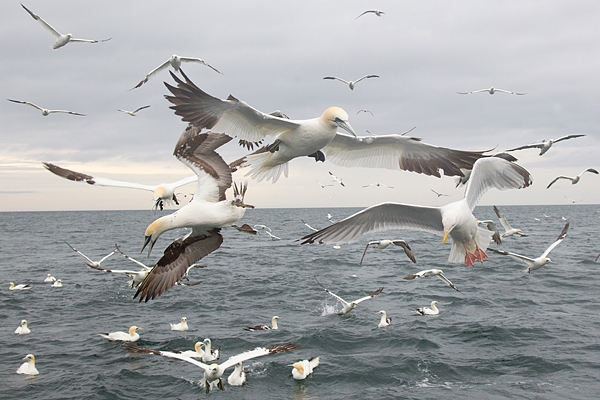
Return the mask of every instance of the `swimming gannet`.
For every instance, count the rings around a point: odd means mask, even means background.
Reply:
[[[501,238],[505,238],[510,236],[515,235],[526,237],[528,236],[527,234],[523,233],[521,229],[516,228],[512,228],[512,227],[508,222],[506,218],[503,214],[500,213],[499,209],[495,206],[493,206],[493,209],[500,221],[505,231],[501,236]]]
[[[492,233],[486,229],[478,226],[477,221],[472,212],[480,198],[491,188],[502,190],[514,188],[515,189],[528,187],[532,182],[530,173],[519,165],[497,157],[486,157],[476,161],[463,199],[440,207],[422,206],[388,202],[369,207],[341,221],[301,238],[302,244],[311,243],[345,243],[355,241],[366,233],[400,228],[413,229],[443,234],[442,244],[446,242],[448,236],[452,237],[452,245],[448,261],[455,263],[464,262],[468,266],[474,265],[475,261],[483,261],[487,256],[484,251],[490,242]]]
[[[384,328],[392,324],[392,317],[387,317],[386,311],[382,310],[376,313],[381,314],[381,318],[379,323],[378,326],[380,328]]]
[[[203,342],[199,341],[197,342],[196,342],[194,346],[194,350],[189,350],[178,352],[182,355],[188,357],[200,359],[204,356],[205,352],[202,348],[203,344]]]
[[[131,116],[137,116],[137,112],[139,111],[150,107],[150,105],[145,105],[147,106],[142,106],[132,111],[131,111],[120,109],[116,110],[125,113]]]
[[[212,349],[212,343],[211,339],[207,338],[206,337],[202,343],[202,344],[204,348],[204,353],[201,359],[202,359],[203,362],[209,362],[217,360],[220,358],[220,348],[214,349]]]
[[[353,90],[356,84],[361,81],[368,78],[379,78],[379,76],[377,75],[366,75],[354,81],[348,81],[338,77],[334,76],[327,76],[322,79],[333,80],[337,80],[342,82],[348,85],[351,91],[352,90]]]
[[[240,362],[236,364],[234,370],[229,376],[227,380],[229,385],[234,386],[242,386],[246,381],[246,373],[243,368],[243,362]]]
[[[540,156],[546,153],[552,146],[554,144],[564,140],[581,137],[585,136],[585,134],[572,134],[568,135],[555,139],[545,140],[545,139],[540,142],[532,144],[522,146],[506,150],[507,151],[514,151],[523,149],[534,148],[540,148]]]
[[[171,328],[171,330],[182,331],[188,331],[189,329],[187,322],[188,321],[186,317],[182,317],[180,321],[180,323],[173,324],[173,323],[170,324]]]
[[[20,326],[16,329],[14,333],[17,334],[23,335],[31,333],[31,331],[28,327],[28,323],[27,320],[23,319],[20,324]]]
[[[443,275],[443,271],[440,269],[430,269],[428,270],[424,270],[419,272],[415,274],[410,274],[403,278],[406,280],[413,280],[419,278],[435,276],[442,280],[452,288],[460,292],[454,284]]]
[[[9,290],[27,290],[31,288],[28,284],[20,284],[16,285],[12,282],[9,282]]]
[[[52,282],[56,281],[56,278],[51,275],[52,274],[47,274],[47,276],[44,281],[45,282]]]
[[[421,315],[438,315],[439,313],[439,309],[435,306],[440,302],[436,301],[432,301],[430,307],[432,308],[426,307],[418,308],[414,310],[417,313]]]
[[[551,187],[555,182],[561,179],[565,179],[570,180],[573,185],[578,183],[579,182],[582,175],[586,172],[594,173],[595,174],[600,174],[597,170],[592,168],[588,168],[579,174],[574,177],[562,176],[562,175],[557,177],[551,182],[548,184],[547,189]]]
[[[414,263],[416,263],[416,259],[412,250],[406,241],[402,240],[395,240],[383,239],[385,240],[372,241],[368,242],[363,252],[359,265],[362,265],[363,260],[368,248],[372,247],[376,249],[385,249],[391,244],[402,247],[402,248],[409,259]]]
[[[280,318],[277,316],[273,316],[271,320],[271,326],[267,325],[257,325],[253,327],[246,327],[243,329],[249,331],[264,330],[277,330],[278,326],[277,321]]]
[[[207,63],[203,60],[199,58],[187,57],[181,57],[175,54],[173,54],[169,59],[148,73],[133,89],[137,88],[141,86],[148,81],[150,77],[159,72],[171,66],[176,72],[180,72],[180,69],[182,62],[193,62],[202,64],[212,69],[217,73],[221,74],[221,72]]]
[[[299,361],[291,365],[293,367],[292,371],[292,375],[295,380],[303,380],[307,377],[312,374],[314,369],[319,365],[320,361],[320,357],[312,357],[312,358]]]
[[[487,92],[492,95],[496,92],[500,92],[505,93],[517,95],[525,95],[528,93],[521,93],[510,91],[505,90],[492,87],[488,88],[490,89],[484,89],[467,92],[458,92],[456,93],[463,94],[470,94],[483,92]]]
[[[342,315],[347,313],[351,311],[360,303],[366,300],[370,299],[374,297],[382,292],[384,288],[382,287],[366,296],[358,299],[351,302],[346,301],[339,296],[333,293],[326,288],[318,281],[316,277],[315,279],[320,286],[328,293],[341,303],[343,307],[337,314]]]
[[[57,279],[51,286],[52,287],[60,288],[62,287],[62,283],[61,279]]]
[[[103,334],[99,334],[100,336],[113,341],[117,341],[134,342],[139,339],[139,334],[135,331],[142,328],[135,326],[131,326],[127,333],[120,331],[109,333]]]
[[[41,111],[42,115],[44,116],[48,116],[49,114],[56,113],[64,113],[72,115],[81,116],[85,116],[85,114],[78,113],[66,110],[48,109],[43,108],[31,102],[25,101],[16,100],[10,99],[6,99],[9,101],[16,103],[28,105]]]
[[[27,361],[21,365],[17,370],[17,374],[36,375],[40,374],[39,373],[35,366],[35,356],[32,354],[28,354],[27,356],[22,359]]]

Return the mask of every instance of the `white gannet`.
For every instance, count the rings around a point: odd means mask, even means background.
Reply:
[[[62,283],[61,279],[57,279],[51,286],[52,287],[60,288],[62,287]]]
[[[271,326],[267,325],[258,325],[251,327],[246,327],[243,329],[247,331],[268,330],[277,330],[278,328],[277,320],[279,319],[279,316],[273,316],[271,320]]]
[[[51,275],[52,274],[47,274],[47,276],[44,281],[45,282],[52,282],[56,281],[56,278]]]
[[[357,305],[363,301],[370,299],[376,296],[382,292],[384,288],[382,287],[366,296],[350,302],[346,301],[339,296],[333,293],[326,288],[318,281],[316,277],[314,278],[320,286],[328,293],[341,303],[343,307],[337,314],[342,315],[347,313],[353,310]]]
[[[200,129],[206,128],[238,136],[242,139],[257,142],[268,136],[276,136],[274,142],[239,160],[241,164],[252,167],[248,174],[260,181],[264,179],[276,181],[282,173],[288,174],[288,161],[301,156],[309,156],[321,161],[325,161],[325,154],[335,164],[347,167],[372,167],[400,170],[406,170],[440,177],[440,168],[448,176],[463,176],[460,168],[471,169],[475,160],[482,157],[482,152],[466,151],[444,148],[422,143],[419,138],[396,135],[358,137],[348,122],[348,114],[340,108],[334,106],[326,110],[320,117],[306,120],[291,120],[268,115],[231,96],[226,101],[213,97],[200,89],[182,72],[185,82],[171,74],[177,83],[177,88],[165,83],[172,96],[165,96],[173,104],[170,108],[185,121],[191,123]],[[338,127],[347,131],[353,136],[337,133]]]
[[[567,222],[556,241],[547,248],[542,255],[536,258],[531,258],[514,253],[490,248],[490,250],[496,253],[512,257],[512,258],[523,261],[529,267],[523,271],[529,273],[532,271],[539,269],[547,263],[552,262],[548,255],[558,244],[560,244],[565,237],[569,227],[570,222]]]
[[[439,313],[439,309],[435,306],[440,302],[436,301],[432,301],[430,305],[431,308],[427,307],[418,308],[414,310],[417,313],[421,315],[438,315]]]
[[[327,76],[322,79],[331,80],[337,80],[342,82],[348,85],[351,90],[354,90],[355,85],[359,82],[365,79],[372,78],[379,78],[379,76],[377,75],[366,75],[354,81],[348,81],[338,77],[334,76]]]
[[[570,180],[573,185],[578,183],[579,182],[582,175],[586,172],[594,173],[595,174],[600,174],[597,170],[592,168],[588,168],[580,173],[580,174],[574,177],[560,176],[556,177],[553,181],[548,184],[547,189],[551,187],[554,183],[560,179],[565,179]]]
[[[366,113],[370,113],[373,117],[374,115],[370,110],[366,109],[360,109],[362,110],[358,110],[357,115],[362,112]]]
[[[572,134],[570,135],[564,136],[557,139],[543,140],[540,142],[509,149],[506,151],[514,151],[523,149],[534,148],[540,148],[540,156],[546,153],[552,146],[554,144],[564,140],[581,137],[585,136],[585,134]]]
[[[332,176],[332,180],[338,183],[342,186],[345,187],[345,185],[342,180],[342,179],[333,174],[332,172],[328,171],[328,173]]]
[[[156,185],[148,185],[114,180],[100,177],[96,177],[66,169],[50,163],[42,162],[44,167],[54,174],[72,181],[83,182],[92,185],[111,187],[118,187],[145,190],[153,192],[153,200],[154,202],[153,209],[163,209],[165,205],[180,204],[174,191],[179,187],[197,181],[197,176],[193,175],[171,183],[163,183]]]
[[[448,235],[452,237],[452,245],[448,261],[456,263],[463,262],[470,267],[477,260],[482,262],[487,257],[485,250],[490,242],[492,233],[486,229],[478,226],[472,212],[483,194],[491,188],[506,189],[528,187],[532,182],[530,173],[519,165],[497,157],[486,157],[476,161],[463,199],[440,207],[421,206],[398,203],[382,203],[365,209],[330,226],[301,238],[302,243],[345,243],[358,240],[362,235],[371,232],[402,228],[413,229],[443,234],[442,244],[446,242]]]
[[[31,102],[25,101],[15,100],[11,99],[7,99],[7,100],[15,103],[24,104],[28,105],[37,109],[40,110],[43,116],[48,116],[49,114],[56,113],[64,113],[72,115],[81,116],[85,116],[85,114],[78,113],[66,110],[46,109],[39,106]]]
[[[292,371],[292,375],[295,380],[303,380],[307,377],[312,374],[314,369],[319,365],[320,361],[320,357],[312,357],[312,358],[304,360],[299,361],[289,366],[293,367]]]
[[[84,254],[79,251],[69,244],[68,242],[64,241],[70,248],[86,260],[89,267],[96,268],[100,267],[102,262],[109,258],[110,257],[118,251],[116,249],[98,261],[93,261],[88,257]]]
[[[460,170],[464,176],[457,177],[455,181],[456,183],[455,187],[457,188],[460,186],[465,185],[468,181],[470,177],[472,170],[471,168],[467,169],[462,167]],[[491,157],[499,157],[511,162],[515,162],[519,160],[509,153],[503,152],[492,154]],[[484,156],[487,157],[489,156]]]
[[[306,227],[307,227],[311,230],[315,232],[319,230],[315,228],[306,223],[302,218],[301,221]]]
[[[450,195],[444,194],[436,191],[430,188],[431,191],[436,194],[438,198],[441,197],[445,196],[446,197],[450,197]]]
[[[217,387],[223,391],[224,388],[221,377],[226,369],[244,361],[261,356],[291,351],[298,347],[296,344],[290,343],[275,344],[268,347],[259,347],[231,357],[220,365],[215,363],[209,365],[177,353],[166,351],[159,351],[140,347],[136,345],[128,343],[125,347],[128,351],[146,354],[152,354],[177,359],[188,362],[195,365],[204,371],[204,376],[201,382],[201,387],[204,385],[207,395],[212,387]]]
[[[332,223],[337,223],[335,222],[337,221],[333,220],[333,216],[329,213],[327,213],[327,219],[330,223],[334,224]]]
[[[137,116],[137,112],[139,111],[150,107],[150,105],[145,105],[147,106],[142,106],[132,111],[122,110],[124,109],[120,109],[116,110],[127,114],[131,116]]]
[[[501,244],[501,236],[497,227],[494,221],[492,220],[477,220],[477,224],[480,225],[485,225],[489,231],[493,232],[492,239],[496,244]]]
[[[335,186],[332,184],[324,184],[319,181],[317,181],[321,187],[322,188]]]
[[[369,185],[363,185],[363,187],[379,187],[394,188],[394,186],[390,186],[383,184],[376,182],[378,183],[367,184]]]
[[[234,386],[242,386],[246,381],[246,374],[244,370],[243,369],[243,362],[240,362],[236,364],[233,372],[229,375],[227,380],[229,385]]]
[[[17,374],[36,375],[40,374],[39,373],[35,366],[35,356],[32,354],[28,354],[27,356],[22,359],[26,361],[26,362],[21,365],[17,370]]]
[[[210,68],[216,72],[220,74],[222,73],[207,63],[203,60],[199,58],[187,57],[183,57],[173,54],[170,58],[150,72],[131,90],[138,88],[148,81],[150,77],[166,68],[170,66],[177,72],[181,72],[180,67],[183,62],[193,62],[202,64]]]
[[[180,321],[180,323],[173,324],[173,323],[170,324],[171,328],[171,330],[182,331],[188,331],[189,329],[187,321],[187,317],[182,317]]]
[[[381,314],[381,318],[379,323],[378,326],[380,328],[384,328],[392,324],[392,317],[387,317],[387,314],[385,310],[380,310],[382,311],[377,312],[377,314]]]
[[[28,327],[28,323],[27,320],[23,319],[20,324],[20,326],[16,329],[14,333],[16,334],[23,335],[31,333],[31,331]]]
[[[564,196],[565,198],[574,204],[578,202],[584,201],[582,200],[584,199],[579,200],[575,200],[570,198],[565,195]]]
[[[478,90],[467,92],[458,92],[456,93],[463,94],[470,94],[483,92],[487,92],[492,95],[496,92],[500,92],[505,93],[517,95],[525,95],[528,93],[521,93],[510,91],[505,90],[492,87],[489,87],[491,88]]]
[[[16,285],[12,282],[9,282],[9,290],[27,290],[31,288],[28,284],[20,284]]]
[[[260,224],[256,224],[258,225],[254,225],[254,229],[257,230],[259,229],[264,230],[267,235],[273,240],[281,240],[281,238],[277,236],[272,234],[272,230],[268,226]]]
[[[160,235],[170,230],[181,228],[192,228],[190,233],[174,240],[166,249],[163,255],[139,287],[133,298],[139,297],[139,301],[148,301],[155,298],[174,285],[183,276],[191,265],[196,263],[202,258],[219,248],[223,241],[223,237],[220,233],[221,228],[231,227],[244,216],[246,208],[254,207],[243,203],[247,185],[233,185],[234,200],[227,200],[225,193],[232,185],[232,176],[229,166],[215,150],[232,139],[230,136],[210,132],[199,134],[197,128],[188,126],[179,139],[174,152],[175,156],[197,174],[198,182],[192,201],[175,212],[157,219],[148,226],[145,232],[145,238],[142,250],[148,245],[149,254]],[[249,227],[251,232],[256,232]]]
[[[522,230],[517,228],[513,228],[508,222],[504,215],[500,213],[499,209],[498,209],[494,204],[493,209],[500,221],[505,231],[501,236],[501,238],[505,238],[514,235],[522,236],[523,237],[527,237],[528,235],[522,232]]]
[[[412,250],[406,241],[402,240],[393,240],[383,239],[385,240],[372,241],[368,242],[363,252],[359,265],[362,265],[363,260],[366,253],[369,247],[372,247],[376,249],[385,249],[391,244],[402,247],[408,258],[414,263],[416,263],[416,259]]]
[[[73,38],[71,33],[62,34],[55,29],[44,20],[21,4],[22,6],[32,17],[34,19],[41,23],[43,27],[47,29],[56,39],[55,43],[52,45],[52,49],[57,49],[64,46],[70,42],[84,42],[91,43],[106,42],[112,38],[98,40],[94,40]]]
[[[200,359],[204,356],[205,352],[202,348],[203,344],[203,342],[199,341],[197,342],[196,342],[194,346],[194,350],[189,350],[178,352],[180,354],[187,357],[195,358]]]
[[[133,342],[137,341],[140,337],[136,330],[143,329],[136,326],[131,326],[127,333],[120,331],[109,333],[103,334],[99,334],[100,336],[112,341],[116,341]]]
[[[204,348],[204,353],[200,359],[204,362],[209,362],[218,360],[220,357],[220,348],[214,349],[212,349],[212,343],[211,339],[207,338],[206,337],[202,343],[202,344]]]
[[[449,280],[443,275],[443,271],[440,269],[430,269],[428,270],[424,270],[419,272],[415,274],[410,274],[403,278],[406,280],[413,280],[419,278],[435,276],[444,281],[447,285],[456,290],[460,292],[456,286]]]
[[[380,10],[374,9],[372,10],[367,10],[365,11],[355,18],[356,19],[357,19],[362,16],[368,13],[372,13],[379,17],[386,13]]]

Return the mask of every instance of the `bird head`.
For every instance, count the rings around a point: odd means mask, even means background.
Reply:
[[[14,288],[15,286],[14,282],[9,282],[9,288]]]
[[[544,262],[547,263],[553,263],[551,259],[549,257],[545,257],[547,258],[544,258]]]
[[[357,136],[354,130],[350,125],[348,121],[349,118],[347,113],[343,109],[339,107],[330,107],[322,113],[321,119],[327,121],[328,125],[333,128],[338,127],[344,129],[355,137]]]
[[[198,341],[197,343],[196,341],[194,348],[197,353],[200,353],[204,351],[201,351],[201,348],[203,344],[203,342]]]
[[[25,356],[22,360],[33,362],[35,362],[35,356],[33,354],[29,354]]]
[[[22,320],[20,325],[24,327],[26,327],[28,323],[27,320],[23,319],[25,320]]]
[[[182,317],[181,320],[182,323],[186,323],[187,322],[187,318],[186,317]]]
[[[148,255],[150,255],[152,249],[156,241],[161,234],[168,230],[167,219],[171,216],[164,216],[154,221],[146,228],[145,233],[144,243],[141,252],[145,249],[147,245],[151,245],[149,247]]]
[[[384,315],[387,313],[383,310],[381,310],[375,313]]]
[[[212,374],[218,374],[219,370],[219,365],[215,363],[214,363],[209,366],[209,372]]]
[[[161,185],[156,188],[153,193],[153,198],[155,201],[162,200],[166,200],[170,198],[171,198],[172,194],[170,195],[165,187]]]
[[[304,373],[304,367],[302,363],[303,362],[297,362],[291,365],[291,366],[295,369],[299,371],[300,373]]]
[[[131,326],[128,331],[130,336],[133,336],[135,334],[136,330],[141,329],[136,326]]]

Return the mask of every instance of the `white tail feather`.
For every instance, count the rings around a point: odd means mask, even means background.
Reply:
[[[263,180],[270,180],[274,183],[279,179],[282,173],[288,178],[288,162],[272,166],[267,164],[271,156],[271,152],[263,152],[265,153],[253,154],[247,156],[243,166],[250,166],[250,171],[244,176],[249,176],[259,182]]]

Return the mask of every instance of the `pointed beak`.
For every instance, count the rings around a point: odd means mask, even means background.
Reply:
[[[336,124],[341,128],[345,130],[351,134],[355,137],[357,137],[357,136],[354,130],[350,125],[349,123],[340,119],[341,120],[336,121]]]
[[[442,244],[445,244],[447,240],[449,233],[447,232],[445,232],[443,237]]]
[[[143,252],[147,245],[150,244],[148,255],[149,256],[154,244],[155,243],[151,242],[152,237],[151,235],[149,236],[145,236],[144,243],[140,253]]]

